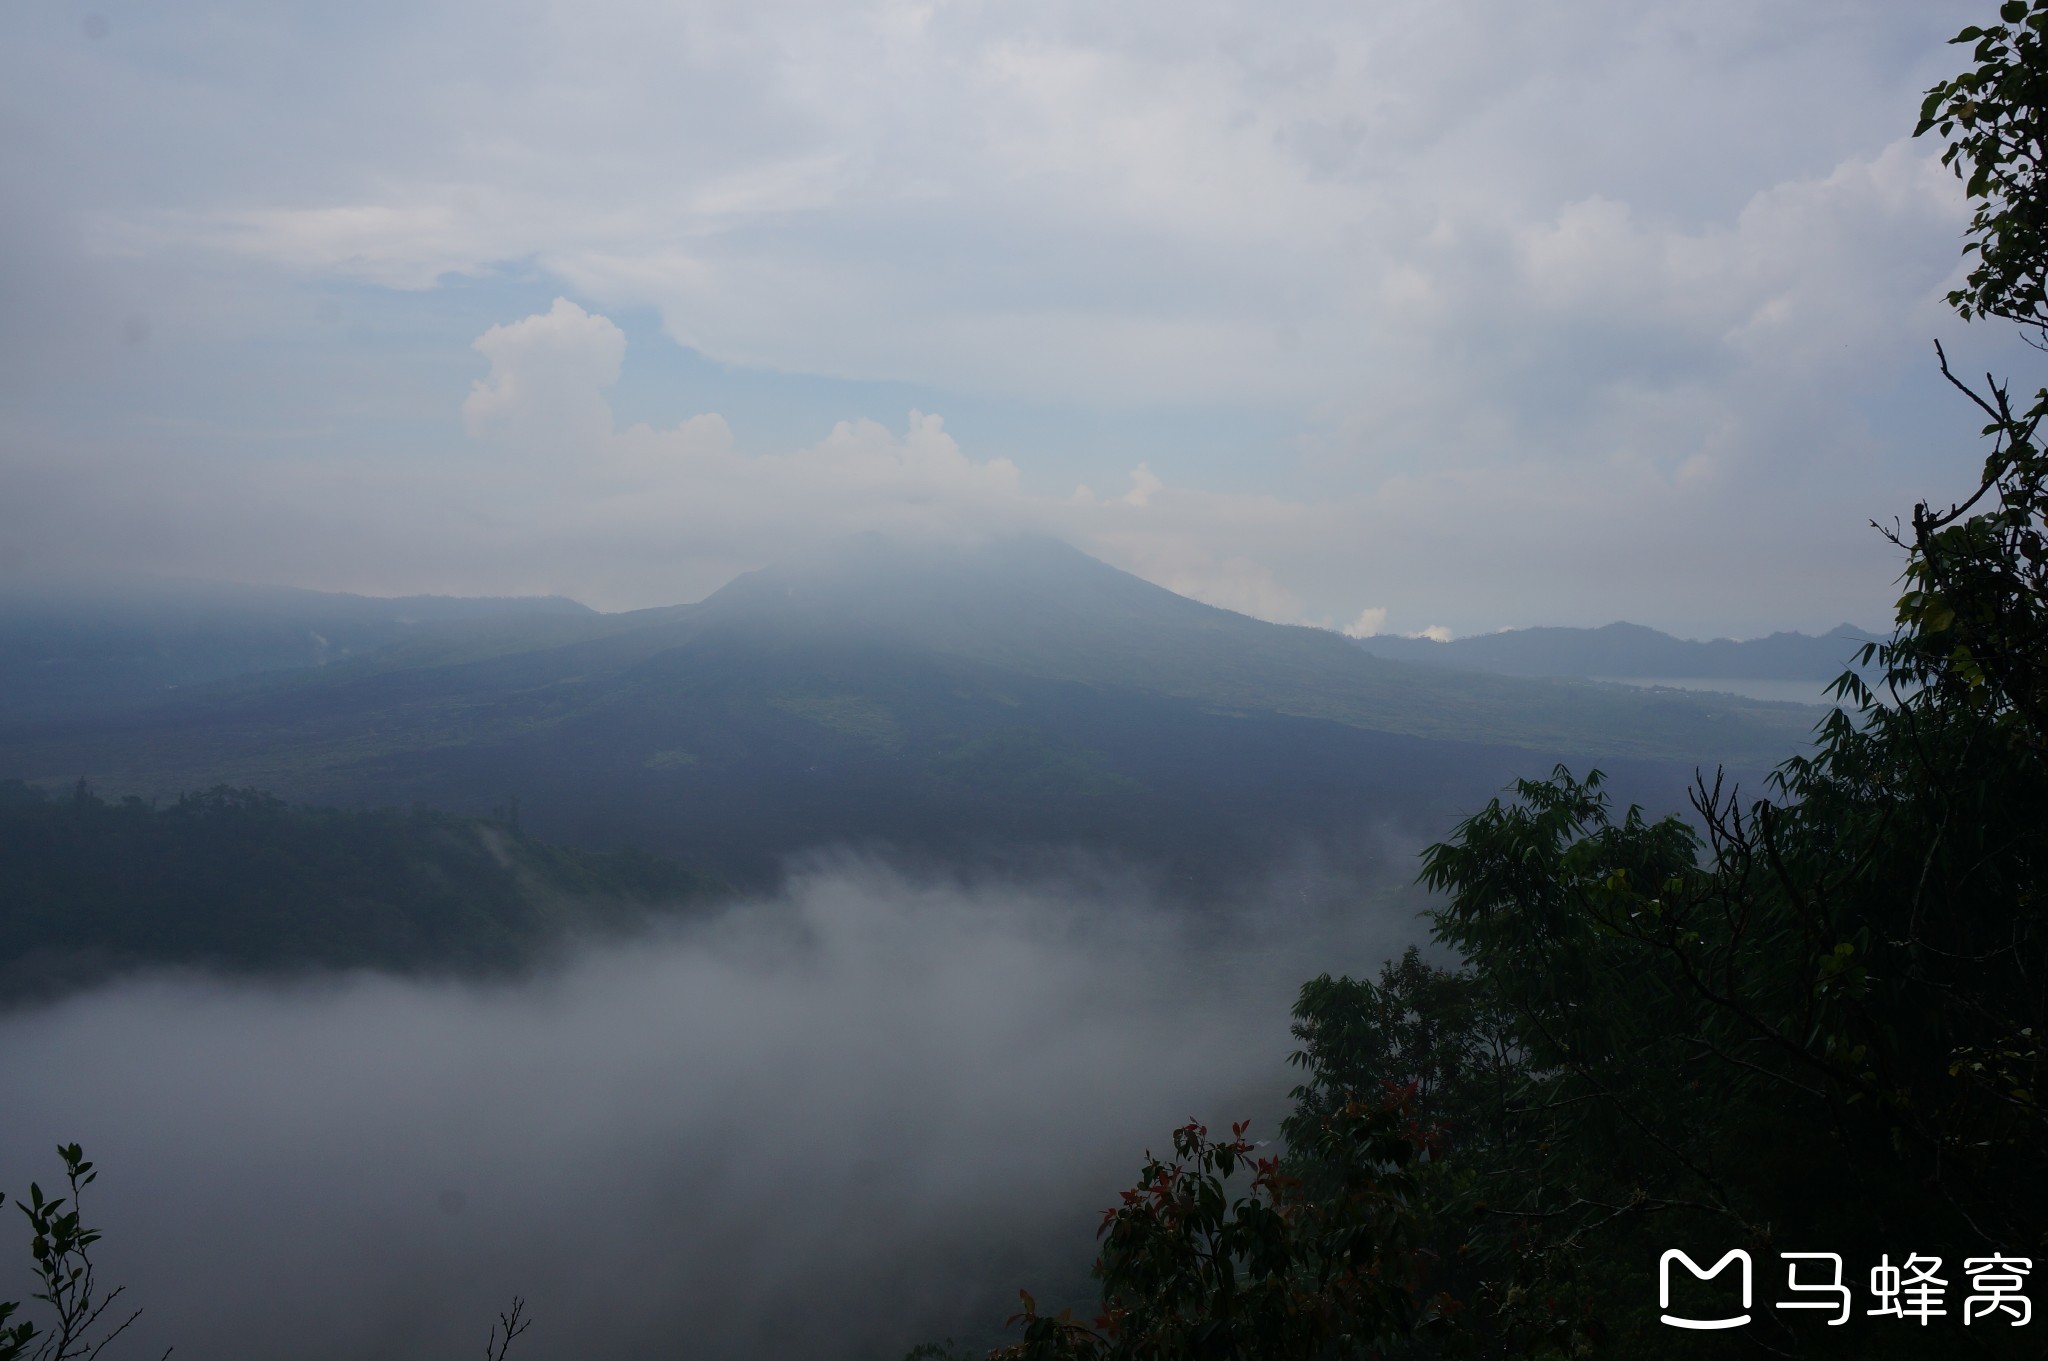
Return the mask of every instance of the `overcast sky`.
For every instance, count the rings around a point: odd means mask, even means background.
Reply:
[[[1969,367],[2035,376],[2011,335],[1946,313],[1965,205],[1930,145],[1909,139],[1920,90],[1961,66],[1946,37],[1994,8],[1987,0],[1557,0],[1553,3],[912,3],[481,0],[72,4],[15,0],[0,23],[0,576],[169,574],[385,593],[562,592],[607,609],[687,600],[823,534],[869,528],[1045,529],[1175,590],[1277,620],[1411,632],[1635,619],[1694,637],[1886,622],[1899,560],[1866,523],[1966,489],[1976,424],[1931,367],[1935,336]]]

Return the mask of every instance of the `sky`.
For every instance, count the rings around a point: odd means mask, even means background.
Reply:
[[[1998,323],[1963,324],[1940,301],[1959,275],[1965,201],[1933,145],[1910,137],[1920,91],[1962,65],[1945,40],[1991,5],[1925,0],[1250,3],[465,0],[62,4],[37,0],[0,11],[0,584],[171,576],[391,594],[565,594],[607,610],[686,601],[823,537],[858,531],[1049,532],[1175,591],[1278,621],[1407,633],[1634,620],[1696,638],[1888,623],[1900,557],[1869,525],[1968,492],[1978,423],[1933,368],[1939,337],[1964,370],[2032,378],[2031,353]]]

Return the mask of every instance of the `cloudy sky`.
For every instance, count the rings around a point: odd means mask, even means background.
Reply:
[[[2033,374],[2011,335],[1946,314],[1965,205],[1929,146],[1908,137],[1920,90],[1960,65],[1944,39],[1993,7],[1978,0],[1593,0],[1361,3],[598,0],[114,3],[15,0],[0,24],[0,577],[175,575],[375,592],[562,592],[607,609],[687,600],[819,536],[858,529],[1047,530],[1171,588],[1272,619],[1409,632],[1634,619],[1696,637],[1885,622],[1898,560],[1866,523],[1962,488],[1976,459],[1970,418],[1931,368],[1937,335],[1969,369]]]

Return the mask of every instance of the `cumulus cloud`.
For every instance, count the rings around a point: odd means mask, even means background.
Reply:
[[[530,983],[482,986],[351,977],[288,986],[182,977],[121,984],[44,1009],[0,1017],[0,1084],[11,1104],[0,1138],[0,1186],[48,1179],[51,1144],[77,1138],[102,1167],[89,1216],[107,1230],[102,1267],[146,1310],[136,1344],[198,1355],[418,1359],[459,1355],[515,1290],[527,1296],[536,1325],[517,1351],[534,1359],[687,1354],[705,1358],[897,1356],[920,1339],[987,1337],[1028,1284],[1046,1298],[1084,1290],[1095,1216],[1177,1123],[1251,1118],[1271,1138],[1289,1085],[1287,1011],[1300,980],[1323,969],[1372,969],[1414,926],[1398,909],[1326,911],[1342,886],[1291,880],[1253,913],[1204,928],[1152,904],[1143,884],[1100,867],[1037,883],[907,877],[874,863],[817,862],[779,897],[656,939],[591,948]]]
[[[489,329],[473,345],[490,363],[490,373],[476,383],[461,409],[466,429],[472,437],[496,435],[539,447],[572,448],[611,434],[615,421],[602,392],[617,381],[626,350],[626,335],[606,317],[593,315],[564,298],[557,298],[549,312]]]
[[[792,486],[811,478],[902,494],[915,501],[951,493],[966,503],[1013,498],[1019,490],[1019,470],[1011,460],[999,457],[978,463],[964,454],[956,440],[944,429],[943,417],[912,410],[902,437],[868,419],[839,422],[823,441],[794,455],[788,462]],[[766,460],[770,468],[778,466],[779,460]]]

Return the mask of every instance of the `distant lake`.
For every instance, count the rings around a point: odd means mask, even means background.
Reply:
[[[1827,691],[1833,681],[1671,677],[1628,677],[1598,676],[1591,679],[1645,688],[1663,688],[1731,694],[1755,700],[1820,705],[1834,704]]]

